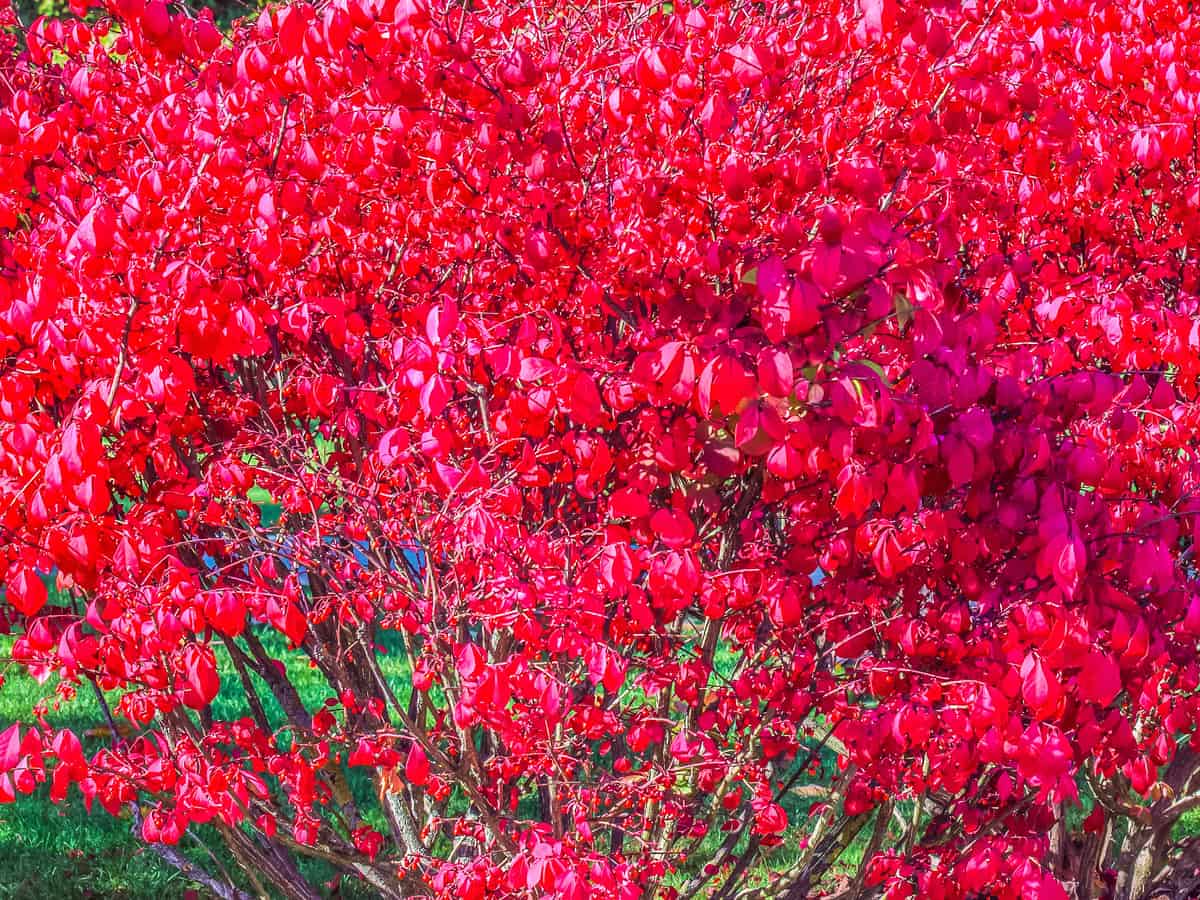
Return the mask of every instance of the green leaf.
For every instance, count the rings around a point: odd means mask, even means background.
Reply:
[[[908,299],[906,295],[902,293],[897,293],[894,298],[894,307],[896,318],[902,328],[906,326],[912,321],[915,308]]]
[[[861,360],[860,363],[870,369],[877,374],[883,384],[889,387],[893,386],[886,376],[884,369],[876,362],[872,360]]]

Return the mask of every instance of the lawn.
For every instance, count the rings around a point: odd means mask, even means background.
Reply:
[[[0,805],[0,898],[47,898],[51,885],[55,896],[70,898],[112,897],[116,898],[183,897],[190,887],[171,866],[167,866],[130,834],[131,818],[114,818],[98,807],[89,813],[76,790],[64,804],[51,804],[43,789],[10,805]],[[41,685],[13,666],[6,673],[6,682],[0,692],[0,725],[27,718],[33,703],[52,694],[50,685]],[[95,696],[82,690],[77,697],[50,715],[51,721],[72,727],[80,735],[91,734],[95,743],[104,719]],[[6,657],[11,641],[3,642],[1,654]]]
[[[112,817],[97,805],[90,813],[75,788],[65,803],[51,804],[44,787],[11,805],[0,805],[0,900],[43,900],[48,896],[59,898],[163,898],[193,896],[198,889],[131,835],[131,816]],[[39,699],[54,697],[52,682],[41,686],[14,665],[5,671],[5,682],[0,691],[0,730],[15,720],[27,720],[31,708]],[[106,741],[105,719],[96,698],[89,690],[80,690],[76,698],[51,711],[49,721],[69,727],[95,747]],[[223,689],[212,705],[217,718],[236,718],[249,714],[245,701],[237,687],[237,676],[229,659],[218,651]],[[289,674],[311,712],[325,699],[324,681],[294,654],[279,653],[289,665]],[[222,863],[233,871],[233,863],[220,849],[220,841],[201,829],[185,838],[180,850],[198,861],[207,858],[206,846],[214,849]],[[11,639],[0,639],[0,660],[8,657]],[[394,677],[400,675],[398,659],[386,673]],[[268,715],[279,713],[271,708],[272,698],[265,696]],[[322,867],[314,862],[314,872]]]

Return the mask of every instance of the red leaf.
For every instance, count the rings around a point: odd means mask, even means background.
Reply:
[[[184,649],[181,659],[183,671],[183,684],[180,698],[184,704],[195,709],[203,709],[215,698],[219,690],[220,682],[213,653],[209,648],[196,645],[190,645]]]
[[[656,47],[646,47],[638,54],[635,65],[635,75],[642,86],[656,91],[665,89],[670,85],[672,73],[669,67],[670,55]]]
[[[789,440],[773,447],[767,457],[766,462],[767,470],[777,477],[786,480],[790,480],[801,476],[805,471],[805,454]]]
[[[430,765],[427,755],[420,745],[414,742],[407,757],[405,764],[405,777],[410,783],[421,786],[428,783],[430,772]]]
[[[1056,676],[1037,653],[1029,653],[1021,666],[1022,684],[1022,694],[1028,706],[1038,715],[1043,717],[1057,706],[1061,693],[1061,688]]]
[[[206,619],[215,630],[225,635],[232,637],[239,635],[244,630],[246,617],[246,606],[234,591],[216,591],[208,594],[205,600],[204,613]]]
[[[669,547],[677,549],[690,546],[695,537],[695,527],[690,517],[681,511],[669,509],[658,509],[651,518],[651,527],[659,539]]]
[[[639,518],[649,514],[650,510],[649,501],[645,494],[635,488],[629,487],[614,492],[610,498],[609,505],[611,515],[618,518]]]
[[[0,773],[11,771],[17,764],[21,756],[22,734],[18,723],[13,723],[0,734]]]
[[[908,566],[908,560],[901,547],[895,533],[894,529],[885,528],[876,540],[872,550],[872,560],[879,574],[886,579],[891,579],[905,570]]]
[[[33,616],[43,608],[48,600],[48,592],[44,582],[34,569],[20,566],[8,580],[6,594],[8,600],[18,611],[27,616]]]
[[[406,431],[395,427],[383,434],[379,442],[378,455],[382,465],[390,468],[398,462],[409,446],[409,437]]]
[[[1098,650],[1093,649],[1089,654],[1078,676],[1078,689],[1080,698],[1104,706],[1109,705],[1122,688],[1120,668],[1113,657]]]
[[[769,614],[771,622],[778,627],[790,627],[798,625],[803,621],[804,604],[798,591],[789,583],[769,596]]]

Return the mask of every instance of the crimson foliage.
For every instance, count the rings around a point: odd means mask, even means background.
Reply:
[[[683,4],[349,0],[280,6],[222,33],[158,0],[113,0],[90,20],[44,20],[6,39],[0,94],[0,521],[11,657],[66,698],[83,688],[112,702],[112,741],[95,748],[36,711],[0,736],[0,800],[48,785],[140,821],[142,837],[216,893],[316,897],[296,859],[315,856],[385,896],[506,897],[801,896],[836,890],[899,897],[1140,897],[1194,889],[1197,844],[1172,841],[1172,826],[1199,803],[1200,757],[1189,740],[1200,712],[1196,570],[1200,186],[1196,149],[1200,20],[1183,5],[1069,0],[903,4],[888,0]],[[192,826],[210,822],[252,881],[206,873],[170,847]],[[328,699],[316,707],[294,685],[297,659],[311,665]],[[781,843],[793,852],[761,888],[759,858]],[[865,862],[836,878],[838,854],[857,840]]]

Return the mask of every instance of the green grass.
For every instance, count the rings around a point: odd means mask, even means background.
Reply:
[[[131,835],[129,819],[116,819],[97,809],[89,815],[78,796],[65,804],[53,805],[41,794],[22,798],[0,811],[0,897],[34,900],[51,896],[70,898],[110,897],[115,898],[182,897],[189,886],[176,870],[162,862]]]
[[[62,804],[51,804],[43,787],[29,797],[19,797],[14,804],[0,805],[0,898],[43,898],[50,896],[69,898],[113,897],[117,898],[182,897],[189,886],[175,870],[162,862],[130,834],[131,818],[114,818],[96,806],[89,814],[77,790]],[[53,697],[51,685],[40,685],[15,667],[10,669],[0,695],[0,726],[6,727],[14,720],[27,720],[32,706],[41,699]],[[51,713],[50,721],[85,734],[102,724],[102,714],[95,696],[81,691],[77,698]],[[0,647],[5,657],[12,642],[5,641]]]
[[[89,813],[79,792],[73,788],[65,803],[50,803],[45,785],[32,795],[0,807],[0,900],[42,900],[46,898],[182,898],[198,888],[131,835],[131,816],[112,817],[97,804]],[[85,687],[72,700],[56,703],[53,680],[40,686],[17,666],[5,670],[5,682],[0,689],[0,731],[14,721],[28,721],[34,704],[48,700],[50,723],[71,728],[85,740],[85,749],[95,749],[106,742],[103,713],[92,691]],[[323,677],[296,653],[282,652],[281,638],[266,641],[268,650],[288,664],[289,676],[311,712],[330,694]],[[212,704],[216,718],[230,721],[250,714],[231,661],[220,646],[216,647],[223,688]],[[188,835],[179,849],[198,863],[209,859],[196,837],[214,850],[230,872],[236,868],[210,829],[200,828],[195,836]],[[400,696],[408,696],[407,672],[398,654],[381,659],[382,668]],[[265,709],[275,723],[284,717],[263,684],[259,685]],[[306,874],[324,881],[332,875],[319,864],[306,865]],[[367,793],[368,785],[354,783],[366,777],[352,769],[352,787]],[[0,659],[8,657],[12,640],[0,638]]]

